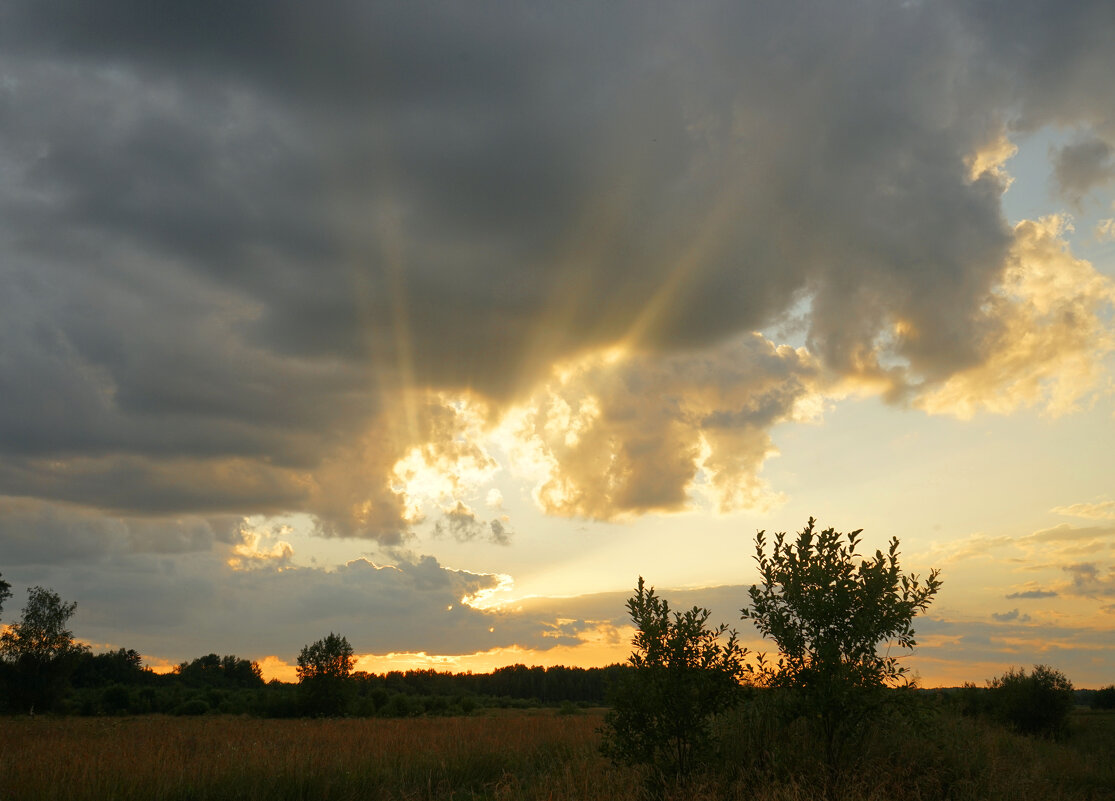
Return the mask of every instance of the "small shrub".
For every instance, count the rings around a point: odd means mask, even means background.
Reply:
[[[628,612],[637,629],[633,642],[635,650],[629,658],[633,669],[622,677],[613,691],[613,710],[606,719],[602,749],[616,764],[643,765],[652,769],[651,783],[660,788],[667,782],[684,780],[708,756],[713,739],[712,718],[732,708],[740,700],[745,651],[737,644],[735,631],[722,641],[727,626],[708,626],[709,610],[696,607],[687,612],[671,612],[668,604],[639,578],[636,595],[628,600]]]
[[[1064,732],[1069,714],[1076,703],[1072,684],[1063,673],[1045,665],[1035,665],[1031,674],[1027,675],[1024,669],[1010,670],[1002,676],[991,680],[989,684],[992,710],[999,719],[1022,733],[1049,736],[1058,736]]]

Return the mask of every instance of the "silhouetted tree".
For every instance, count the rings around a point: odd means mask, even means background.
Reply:
[[[3,604],[5,600],[11,597],[11,584],[3,579],[0,573],[0,615],[2,615]]]
[[[667,601],[656,596],[640,576],[635,594],[626,604],[637,630],[632,642],[635,650],[629,658],[633,669],[618,682],[612,701],[613,711],[607,716],[602,750],[616,762],[651,767],[653,784],[659,787],[666,781],[683,779],[704,756],[711,739],[711,718],[731,707],[739,697],[745,652],[737,644],[735,631],[724,640],[727,626],[708,627],[709,610],[696,607],[684,613],[671,612]]]
[[[17,707],[31,712],[51,709],[68,687],[68,679],[76,664],[78,657],[86,650],[74,642],[72,632],[65,626],[77,607],[77,603],[64,603],[56,592],[38,586],[29,589],[27,606],[22,610],[22,618],[0,636],[0,658],[4,661],[12,698]]]
[[[350,694],[350,678],[355,661],[353,649],[346,638],[331,632],[327,637],[303,648],[298,657],[297,673],[299,678],[305,710],[313,715],[336,715],[345,712]]]
[[[887,554],[877,550],[873,557],[862,558],[857,551],[861,529],[843,535],[832,528],[816,533],[813,517],[794,542],[787,542],[785,533],[776,533],[771,555],[767,557],[765,531],[756,535],[756,557],[763,584],[750,586],[751,606],[742,610],[742,617],[777,644],[780,654],[776,665],[759,656],[757,673],[769,686],[795,688],[795,698],[804,701],[805,716],[821,725],[829,766],[835,767],[841,742],[856,730],[872,709],[873,691],[905,682],[906,668],[899,665],[897,656],[878,652],[881,644],[892,643],[901,649],[910,649],[916,644],[911,619],[927,608],[942,584],[935,569],[924,579],[901,573],[898,562],[898,538],[892,538]]]
[[[219,656],[212,653],[205,656],[197,658],[188,663],[183,662],[176,667],[174,671],[188,686],[199,687],[235,689],[244,688],[258,688],[264,685],[260,667],[256,662],[238,658],[234,655]]]
[[[141,655],[133,649],[120,648],[116,650],[97,654],[85,652],[79,658],[71,680],[75,687],[101,687],[114,684],[127,685],[149,684],[155,675],[143,666]]]

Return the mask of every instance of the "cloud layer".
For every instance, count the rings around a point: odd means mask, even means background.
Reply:
[[[413,448],[445,447],[424,391],[470,392],[483,399],[493,419],[553,384],[552,366],[625,347],[636,356],[590,381],[613,388],[638,373],[646,397],[678,391],[679,349],[696,365],[682,381],[687,397],[738,396],[786,376],[782,358],[721,372],[722,343],[799,313],[816,369],[951,413],[1039,402],[1060,411],[1087,389],[1095,357],[1111,344],[1097,316],[1111,299],[1110,284],[1077,262],[1071,290],[1050,289],[1057,226],[1009,228],[1002,215],[1004,132],[1055,123],[1083,126],[1086,137],[1054,154],[1060,189],[1079,199],[1105,177],[1112,117],[1098,112],[1115,64],[1093,35],[1113,21],[1109,3],[1075,3],[1070,10],[1043,4],[859,4],[852,12],[798,4],[704,4],[646,14],[622,3],[600,10],[484,4],[460,11],[344,4],[194,4],[189,10],[116,0],[103,4],[10,2],[4,8],[0,136],[3,358],[0,362],[0,493],[64,501],[124,514],[209,515],[310,511],[325,532],[400,541],[409,506],[394,470]],[[659,405],[605,410],[594,436],[610,444],[541,445],[557,466],[540,502],[551,511],[606,517],[682,505],[700,446],[713,450],[705,466],[728,506],[763,503],[758,484],[765,430],[788,413],[758,412],[744,435],[708,421],[738,415],[753,399],[681,413],[705,416],[703,442]],[[589,498],[586,468],[604,458],[638,459],[662,459],[656,486],[631,473]],[[641,440],[620,412],[668,421],[656,444]],[[533,420],[554,408],[544,397]]]

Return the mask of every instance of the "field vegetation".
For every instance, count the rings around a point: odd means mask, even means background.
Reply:
[[[84,718],[76,717],[9,717],[0,724],[0,798],[15,801],[213,801],[217,799],[364,801],[371,799],[429,800],[550,799],[557,801],[633,801],[647,797],[642,768],[618,767],[600,753],[600,709],[565,716],[552,710],[514,710],[448,718],[274,720],[240,716]],[[1063,739],[1032,738],[1009,730],[984,717],[964,717],[944,696],[927,693],[924,723],[876,728],[863,742],[858,768],[831,788],[811,734],[801,726],[775,732],[749,704],[722,720],[717,759],[685,782],[665,788],[660,797],[680,801],[715,798],[730,801],[800,801],[825,798],[872,801],[978,801],[1102,801],[1115,797],[1115,712],[1075,710]]]

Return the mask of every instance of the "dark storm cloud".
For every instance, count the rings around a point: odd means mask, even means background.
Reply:
[[[986,314],[989,293],[1003,273],[1012,236],[999,207],[1004,180],[993,171],[970,175],[972,155],[996,144],[1005,126],[1053,122],[1109,126],[1111,50],[1098,32],[1112,30],[1111,4],[802,3],[570,6],[318,3],[36,2],[6,2],[0,27],[0,492],[145,514],[311,512],[328,532],[400,541],[405,525],[390,471],[416,437],[397,405],[401,388],[469,389],[500,405],[529,393],[556,361],[622,340],[650,357],[685,347],[690,353],[775,322],[805,299],[809,345],[827,371],[885,381],[896,398],[986,361],[1000,321]],[[674,508],[684,500],[692,457],[662,486],[631,503],[637,509]],[[748,425],[725,417],[708,425]]]
[[[209,551],[216,543],[233,544],[241,540],[239,521],[229,518],[208,518],[191,516],[174,519],[116,518],[77,508],[31,500],[0,497],[0,564],[6,567],[60,564],[93,564],[128,553],[174,554]]]
[[[1115,54],[1108,45],[1109,33],[1115,25],[1115,7],[1104,0],[1079,0],[1069,3],[1050,2],[1046,0],[991,0],[985,3],[954,0],[947,4],[957,12],[965,28],[979,40],[987,55],[978,67],[1011,91],[1022,112],[1013,122],[1016,127],[1033,130],[1049,122],[1114,125],[1111,115],[1112,89],[1110,76],[1115,66]]]

